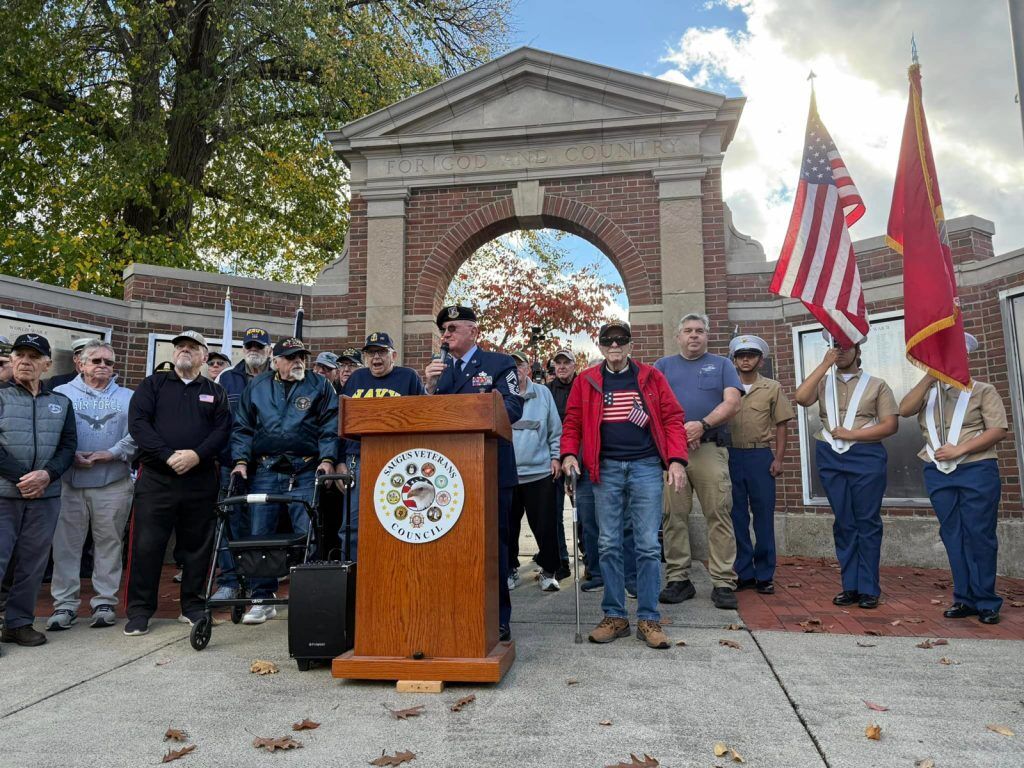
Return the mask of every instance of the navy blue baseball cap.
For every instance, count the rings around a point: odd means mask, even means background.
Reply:
[[[278,341],[273,348],[273,355],[276,357],[293,357],[297,355],[307,356],[309,353],[303,342],[299,339],[295,338],[287,338]]]
[[[264,347],[270,346],[271,342],[269,333],[264,329],[256,327],[252,327],[246,329],[243,335],[243,346],[250,343],[257,343]]]
[[[38,334],[26,333],[18,336],[11,346],[12,352],[21,349],[32,349],[47,357],[51,357],[51,348],[48,340],[44,337]]]
[[[394,350],[394,345],[389,334],[385,332],[373,332],[367,336],[363,349],[364,351],[373,347],[379,347]]]

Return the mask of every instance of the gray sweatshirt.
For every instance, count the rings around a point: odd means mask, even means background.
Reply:
[[[114,377],[103,391],[90,388],[80,375],[68,383],[58,386],[53,390],[67,396],[73,403],[76,421],[78,441],[77,452],[86,452],[106,450],[114,455],[115,461],[96,464],[89,468],[72,467],[62,478],[73,488],[94,488],[103,487],[128,476],[130,471],[130,464],[136,452],[136,443],[128,432],[128,412],[132,391],[118,385]]]

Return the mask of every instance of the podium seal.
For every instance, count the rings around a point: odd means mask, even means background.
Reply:
[[[424,544],[438,539],[453,528],[461,513],[464,500],[463,482],[458,468],[444,455],[431,449],[412,449],[395,455],[384,465],[374,485],[374,507],[378,519],[387,532],[396,538],[411,544]]]

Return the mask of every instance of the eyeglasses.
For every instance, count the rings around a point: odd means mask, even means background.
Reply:
[[[105,366],[114,367],[114,360],[106,358],[91,358],[88,362],[93,365],[98,366]]]
[[[599,341],[600,345],[608,347],[615,346],[621,347],[630,343],[631,338],[627,336],[617,335],[615,336],[608,336],[600,338]]]
[[[250,342],[243,345],[243,350],[258,350],[262,351],[264,349],[264,345],[256,342]]]
[[[441,332],[442,337],[443,336],[456,333],[461,330],[469,327],[468,325],[464,326],[453,323],[451,323],[444,328]]]
[[[390,350],[386,349],[379,349],[377,350],[364,350],[364,355],[368,358],[372,359],[375,358],[379,358],[386,359],[390,354]]]

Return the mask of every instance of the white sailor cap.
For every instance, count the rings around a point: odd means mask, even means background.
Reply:
[[[730,342],[729,349],[730,359],[738,353],[744,351],[752,351],[757,352],[763,357],[767,357],[769,349],[768,345],[762,338],[752,335],[742,335],[734,337]]]
[[[965,341],[967,353],[970,354],[974,353],[978,349],[979,345],[977,338],[973,335],[969,333],[965,333]]]

